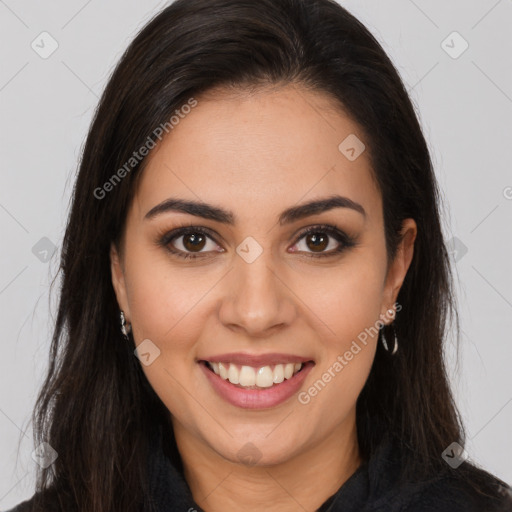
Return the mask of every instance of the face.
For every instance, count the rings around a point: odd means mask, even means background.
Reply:
[[[381,195],[372,178],[368,150],[358,156],[341,144],[352,133],[365,143],[361,129],[330,101],[329,97],[290,85],[281,88],[235,95],[220,91],[198,98],[198,103],[150,154],[128,214],[121,252],[112,246],[111,257],[113,282],[119,305],[132,327],[135,344],[141,346],[141,365],[152,387],[170,411],[175,431],[194,439],[204,450],[231,461],[239,461],[252,442],[258,455],[248,453],[258,464],[281,463],[333,436],[354,429],[356,400],[369,374],[376,350],[378,321],[392,322],[387,310],[392,309],[411,259],[416,227],[412,219],[405,220],[403,241],[393,262],[387,261]],[[187,209],[186,202],[200,203],[211,207]],[[316,207],[302,208],[306,204],[319,202]],[[320,202],[335,197],[329,205]]]

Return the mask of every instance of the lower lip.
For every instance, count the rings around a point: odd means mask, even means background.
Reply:
[[[273,385],[272,387],[259,389],[244,389],[234,385],[228,381],[223,379],[207,367],[206,363],[200,362],[199,364],[215,391],[224,399],[231,404],[238,407],[246,409],[260,409],[274,407],[286,401],[299,390],[307,375],[314,365],[311,361],[304,364],[303,368],[290,379],[285,379],[282,383]]]

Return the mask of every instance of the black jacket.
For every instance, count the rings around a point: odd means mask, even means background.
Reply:
[[[475,474],[488,480],[488,489],[494,489],[495,498],[482,497],[468,485],[456,478],[456,470],[446,465],[446,470],[434,478],[419,482],[411,482],[401,486],[397,486],[397,478],[400,466],[399,459],[399,445],[386,437],[369,461],[360,466],[335,494],[325,501],[317,512],[512,512],[512,489],[503,482],[489,474],[474,467]],[[194,501],[180,467],[173,463],[172,455],[167,455],[162,446],[161,433],[152,440],[151,455],[149,461],[151,488],[151,501],[155,502],[157,512],[185,512],[194,509],[198,512],[203,511]],[[9,512],[30,512],[33,498],[20,504]],[[48,495],[48,512],[62,512],[56,505],[57,500]]]

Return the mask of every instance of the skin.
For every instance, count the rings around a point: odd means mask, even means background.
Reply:
[[[394,304],[413,255],[416,224],[411,218],[404,221],[402,241],[393,262],[387,261],[381,195],[372,177],[368,150],[351,162],[337,148],[350,133],[364,140],[363,131],[327,96],[291,84],[253,92],[210,91],[150,154],[134,199],[130,207],[120,253],[113,244],[111,252],[112,279],[118,302],[132,328],[136,345],[149,338],[161,351],[160,356],[142,370],[171,413],[176,440],[185,467],[185,476],[196,502],[208,512],[317,510],[362,464],[357,441],[355,406],[374,359],[378,337],[370,336],[360,352],[307,404],[300,404],[295,396],[276,407],[250,410],[232,406],[215,393],[196,360],[227,352],[267,353],[280,352],[310,357],[316,362],[300,391],[308,390],[366,328],[373,326]],[[151,208],[170,197],[199,200],[233,211],[237,224],[231,226],[179,212],[166,212],[149,220],[143,218]],[[184,224],[210,228],[215,235],[196,250],[197,260],[178,258],[157,243],[160,236]],[[302,229],[324,223],[333,225],[355,237],[358,244],[332,257],[310,258],[316,247],[307,236],[297,239]],[[277,216],[287,207],[330,196],[335,192],[363,205],[366,216],[348,208],[334,208],[280,227]],[[264,250],[250,265],[236,253],[237,246],[250,235]],[[243,464],[237,454],[249,442],[257,447],[259,458],[255,464]],[[183,235],[172,242],[175,249],[194,254],[193,244],[184,245]],[[329,253],[340,244],[331,236],[321,252]]]

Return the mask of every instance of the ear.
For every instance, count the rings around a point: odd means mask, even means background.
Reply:
[[[110,250],[111,274],[112,282],[119,307],[124,313],[127,321],[129,323],[130,314],[126,291],[126,287],[123,264],[117,248],[113,242],[112,242]]]
[[[413,257],[414,248],[414,244],[417,234],[417,227],[416,222],[411,218],[403,220],[401,232],[401,240],[397,249],[395,257],[390,265],[388,270],[384,287],[383,300],[381,308],[381,314],[386,316],[386,311],[390,309],[395,309],[394,306],[399,292]]]

